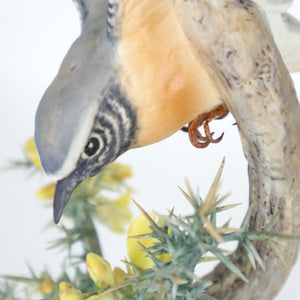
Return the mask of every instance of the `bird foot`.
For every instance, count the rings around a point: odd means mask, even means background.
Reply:
[[[188,124],[188,126],[182,128],[183,131],[188,132],[191,143],[197,148],[203,148],[207,147],[211,143],[217,143],[223,139],[224,131],[221,136],[215,139],[213,137],[214,132],[211,132],[209,126],[209,122],[215,119],[219,119],[223,118],[228,114],[228,110],[225,104],[222,104],[215,109],[207,113],[202,114]],[[205,135],[203,136],[198,128],[203,125]]]

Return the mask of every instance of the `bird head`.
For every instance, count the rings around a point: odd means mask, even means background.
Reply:
[[[66,56],[56,77],[43,96],[37,110],[35,122],[35,139],[40,160],[45,172],[57,182],[54,200],[54,220],[58,224],[64,208],[74,190],[83,180],[98,173],[107,165],[128,149],[133,146],[136,132],[136,114],[134,109],[123,92],[115,71],[116,63],[111,46],[105,36],[105,27],[101,25],[81,36],[72,46]]]

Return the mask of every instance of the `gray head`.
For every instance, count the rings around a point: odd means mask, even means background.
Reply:
[[[68,107],[64,100],[60,101],[60,106],[54,107],[50,107],[51,100],[46,96],[40,103],[36,116],[35,138],[38,151],[42,166],[47,174],[57,181],[54,202],[54,218],[56,223],[58,222],[65,206],[75,188],[85,179],[98,173],[107,165],[132,146],[135,139],[136,127],[136,115],[129,102],[121,93],[119,86],[115,84],[111,84],[103,93],[98,95],[98,102],[87,102],[83,101],[75,104],[79,106]]]
[[[37,110],[35,122],[35,139],[40,160],[45,172],[57,182],[54,200],[54,221],[58,222],[66,204],[77,185],[87,178],[96,174],[125,151],[133,145],[137,126],[135,110],[127,99],[121,88],[118,80],[117,65],[111,43],[107,37],[106,19],[80,36],[70,49],[63,62],[58,74],[44,95]]]

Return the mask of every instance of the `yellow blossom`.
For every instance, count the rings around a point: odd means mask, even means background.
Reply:
[[[116,162],[112,162],[114,163],[109,164],[107,168],[108,170],[113,171],[114,176],[119,180],[123,180],[124,179],[132,176],[132,171],[131,167]]]
[[[42,169],[42,167],[38,156],[36,147],[35,142],[33,137],[30,137],[25,143],[24,149],[27,156],[30,161],[37,166]]]
[[[146,238],[140,237],[134,238],[137,236],[144,235],[152,232],[148,221],[143,214],[141,215],[133,221],[128,230],[127,237],[127,251],[130,261],[136,265],[144,269],[152,268],[155,264],[147,255],[143,250],[140,244],[147,248],[148,248],[159,242],[156,238]],[[170,257],[169,254],[162,254],[155,257],[162,261],[166,261]],[[158,216],[152,213],[148,213],[152,220],[156,220]]]
[[[47,295],[51,293],[54,287],[54,284],[52,280],[50,279],[52,278],[48,278],[48,279],[43,280],[39,286],[38,288],[38,292],[42,295]]]
[[[133,175],[130,167],[122,164],[116,163],[114,162],[107,166],[105,170],[103,171],[101,180],[103,185],[104,185],[110,188],[113,188],[119,185],[125,179]]]
[[[40,200],[53,199],[55,191],[55,185],[56,184],[52,183],[45,186],[40,189],[35,193],[35,197]]]
[[[125,280],[126,273],[120,268],[119,267],[115,267],[113,270],[113,276],[115,284],[117,285],[121,283]]]
[[[101,222],[108,226],[109,229],[116,232],[124,232],[124,225],[131,220],[132,214],[130,210],[129,211],[129,206],[131,198],[131,193],[128,189],[128,191],[118,199],[114,201],[111,201],[103,197],[99,197],[95,199],[96,203],[100,204],[95,211],[95,217],[98,217]]]
[[[110,264],[103,258],[93,253],[88,253],[86,257],[86,261],[89,275],[91,278],[95,283],[100,290],[104,289],[103,288],[103,287],[112,286],[115,284]]]
[[[94,295],[89,297],[85,300],[99,300],[99,296],[98,295]]]
[[[59,285],[59,289],[61,294],[60,296],[60,300],[81,300],[83,299],[82,294],[79,290],[73,288],[73,287],[70,283],[66,282],[61,282]]]

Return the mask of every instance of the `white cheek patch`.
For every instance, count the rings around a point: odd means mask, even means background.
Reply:
[[[70,143],[69,151],[65,155],[65,159],[60,169],[54,174],[48,174],[52,179],[56,180],[60,180],[66,177],[75,170],[79,159],[84,149],[92,130],[96,113],[98,109],[98,104],[95,102],[90,102],[87,110],[83,111],[80,120],[78,120],[79,124],[78,129],[73,139],[69,141]]]
[[[102,116],[108,121],[106,122],[110,123],[116,136],[120,136],[119,127],[118,121],[116,120],[115,116],[106,114]],[[106,134],[107,139],[107,143],[110,144],[112,140],[112,137],[108,129],[104,128],[103,128]],[[118,148],[120,147],[119,143],[120,143],[119,139],[116,139],[116,147]]]

